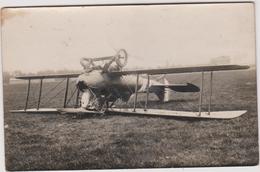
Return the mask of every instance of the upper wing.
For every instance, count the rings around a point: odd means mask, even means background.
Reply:
[[[169,68],[154,69],[138,70],[134,70],[118,71],[110,72],[111,74],[116,75],[122,75],[139,74],[147,74],[151,75],[164,74],[179,73],[183,73],[202,72],[214,71],[231,70],[235,70],[248,69],[249,67],[250,66],[232,65],[219,65],[217,66],[207,66],[191,67],[187,67]]]
[[[109,72],[110,74],[115,75],[121,75],[140,74],[146,74],[153,75],[162,74],[181,73],[203,72],[212,71],[232,70],[234,70],[248,69],[249,67],[250,66],[231,65],[220,65],[218,66],[209,66],[189,67],[169,68],[154,69],[134,70],[119,71]],[[79,76],[81,74],[79,73],[71,73],[67,74],[61,74],[45,75],[17,76],[14,78],[19,79],[41,79],[60,78],[74,78]]]
[[[79,76],[81,74],[79,73],[71,73],[67,74],[61,74],[45,75],[33,75],[29,76],[31,75],[25,76],[17,76],[14,78],[19,79],[44,79],[59,78],[74,78]]]

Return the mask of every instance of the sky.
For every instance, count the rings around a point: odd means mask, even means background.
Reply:
[[[125,49],[128,53],[128,61],[127,68],[152,68],[176,66],[194,66],[202,64],[210,64],[212,59],[225,56],[230,58],[232,64],[255,64],[255,37],[254,14],[254,7],[252,3],[226,3],[224,4],[189,4],[167,5],[142,5],[120,6],[96,6],[74,7],[52,7],[30,8],[7,8],[2,11],[2,44],[3,66],[4,71],[12,71],[19,70],[25,72],[35,72],[45,70],[60,70],[64,69],[77,70],[82,70],[79,61],[81,57],[98,57],[114,55],[121,48]]]

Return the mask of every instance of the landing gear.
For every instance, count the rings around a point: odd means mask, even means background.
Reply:
[[[100,113],[103,113],[109,108],[107,99],[105,95],[102,95],[94,93],[92,89],[88,88],[83,92],[80,103],[81,104],[80,107],[85,109],[87,110],[96,111]]]

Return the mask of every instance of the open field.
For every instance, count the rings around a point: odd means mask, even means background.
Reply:
[[[126,116],[113,115],[73,118],[69,115],[49,114],[14,114],[7,112],[11,109],[19,109],[25,106],[26,85],[4,85],[4,109],[6,164],[7,170],[86,169],[123,168],[176,167],[207,166],[221,166],[254,165],[258,164],[258,144],[257,103],[255,69],[246,71],[224,72],[217,72],[214,76],[214,82],[212,102],[212,110],[234,110],[245,109],[249,111],[242,116],[231,120],[201,120],[124,115]],[[183,110],[197,110],[198,99],[199,93],[173,93],[171,102],[161,104],[152,96],[152,101],[149,106],[155,108],[159,108]],[[171,75],[167,76],[170,82],[181,83],[188,81],[200,85],[200,74],[186,74],[184,75]],[[45,103],[42,107],[57,106],[62,106],[63,92],[55,101]],[[207,76],[204,95],[208,95],[208,83],[209,79]],[[44,91],[48,90],[53,83],[45,83]],[[37,101],[38,91],[30,97]],[[206,110],[208,99],[204,99],[204,110]],[[33,84],[33,90],[37,90],[37,84]],[[31,100],[30,107],[34,104]],[[56,91],[50,95],[56,95]]]

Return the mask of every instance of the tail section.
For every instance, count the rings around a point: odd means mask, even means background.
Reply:
[[[150,91],[155,93],[159,99],[159,100],[163,102],[167,102],[171,99],[170,98],[171,91],[182,92],[199,92],[200,90],[200,88],[195,85],[190,83],[182,84],[169,84],[168,80],[164,77],[163,84],[161,83],[157,83],[153,85],[150,87]]]
[[[168,102],[170,99],[170,94],[171,90],[169,88],[165,87],[164,88],[164,93],[163,102]],[[169,84],[168,80],[164,77],[164,83],[165,85],[169,85]]]
[[[150,87],[150,91],[155,93],[161,102],[167,102],[171,99],[170,98],[171,89],[166,86],[166,85],[170,85],[169,84],[168,80],[164,77],[163,80],[164,83],[161,85],[153,85]]]

